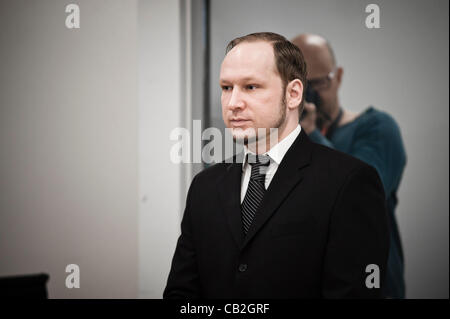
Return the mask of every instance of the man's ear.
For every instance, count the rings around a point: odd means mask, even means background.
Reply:
[[[298,107],[302,100],[304,87],[302,82],[298,79],[295,79],[288,83],[286,90],[286,103],[288,108],[292,110]]]

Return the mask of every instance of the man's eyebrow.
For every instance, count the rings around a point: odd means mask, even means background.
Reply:
[[[236,82],[262,82],[262,79],[258,79],[252,76],[248,76],[248,77],[241,78]],[[221,79],[218,81],[222,84],[228,84],[232,82],[226,79]]]
[[[245,77],[241,79],[244,82],[261,82],[261,79],[258,79],[254,77],[250,76],[249,77]]]

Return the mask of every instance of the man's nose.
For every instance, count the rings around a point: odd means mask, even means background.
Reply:
[[[238,88],[234,88],[231,94],[231,96],[228,102],[228,107],[230,110],[234,110],[239,108],[243,108],[245,105],[242,93]]]

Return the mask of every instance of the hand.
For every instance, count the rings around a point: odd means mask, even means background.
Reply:
[[[304,129],[307,134],[309,134],[316,129],[316,121],[317,117],[316,106],[312,103],[310,103],[305,101],[304,104],[304,108],[303,112],[307,114],[305,116],[300,122],[300,126],[301,124],[302,129]]]

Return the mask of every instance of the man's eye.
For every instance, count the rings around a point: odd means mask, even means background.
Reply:
[[[247,85],[247,89],[249,90],[253,90],[257,88],[257,86],[255,85]]]
[[[224,91],[228,91],[231,90],[231,86],[222,86],[222,90]]]

